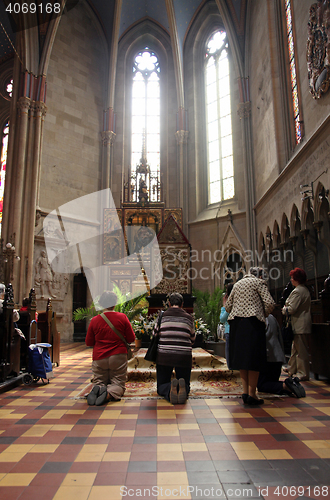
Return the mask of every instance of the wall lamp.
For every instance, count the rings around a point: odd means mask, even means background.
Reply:
[[[300,189],[304,190],[299,193],[304,196],[300,200],[304,201],[308,199],[314,200],[314,190],[313,186],[314,184],[323,174],[328,172],[328,168],[320,174],[316,179],[309,184],[300,185]],[[318,195],[319,199],[323,199],[322,198],[322,192]],[[330,190],[328,190],[324,192],[328,195],[329,191]],[[309,189],[304,189],[304,188],[308,188]],[[320,197],[321,194],[321,198]]]

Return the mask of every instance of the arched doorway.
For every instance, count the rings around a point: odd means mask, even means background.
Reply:
[[[78,274],[74,275],[73,284],[73,311],[77,309],[77,308],[86,307],[87,303],[87,281],[85,276],[82,272]],[[73,341],[80,342],[85,340],[87,330],[86,327],[86,320],[74,322],[74,326]]]

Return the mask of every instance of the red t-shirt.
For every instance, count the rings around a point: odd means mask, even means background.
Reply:
[[[127,353],[126,345],[110,327],[100,315],[96,315],[91,321],[89,325],[85,341],[87,346],[93,347],[93,360],[98,360],[106,358],[115,354]],[[105,314],[117,330],[121,333],[128,343],[134,342],[135,335],[129,320],[125,314],[113,311],[107,311]]]

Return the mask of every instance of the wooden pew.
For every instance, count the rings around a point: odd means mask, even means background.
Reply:
[[[0,315],[0,382],[4,382],[9,377],[18,376],[20,369],[20,342],[21,338],[15,330],[13,319],[14,301],[13,289],[11,283],[6,287],[5,298],[3,304],[3,311]]]
[[[330,357],[330,274],[329,277],[324,284],[324,289],[320,294],[320,300],[317,308],[314,312],[317,314],[312,315],[312,319],[311,352],[312,370],[317,381],[320,375],[324,376],[330,379],[330,365],[329,361]]]
[[[28,371],[29,349],[29,345],[37,343],[38,340],[37,335],[38,330],[37,328],[37,324],[35,320],[36,312],[36,297],[35,290],[31,288],[29,296],[29,300],[28,311],[19,311],[20,318],[17,324],[18,328],[21,330],[25,337],[25,340],[21,338],[21,371]]]

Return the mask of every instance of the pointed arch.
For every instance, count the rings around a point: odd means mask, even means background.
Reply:
[[[286,214],[284,213],[283,213],[281,221],[281,227],[282,243],[286,243],[288,244],[290,240],[290,227],[288,219]]]
[[[169,88],[175,88],[174,65],[170,37],[167,31],[157,23],[148,18],[144,18],[123,34],[119,41],[116,76],[115,98],[116,128],[116,147],[114,151],[114,163],[122,168],[112,173],[112,183],[122,186],[123,178],[127,179],[130,174],[132,145],[132,72],[134,64],[134,60],[138,53],[146,48],[154,52],[158,59],[160,70],[160,168],[163,178],[164,192],[168,193],[166,202],[171,203],[172,196],[175,200],[176,190],[167,190],[170,183],[169,170],[176,167],[168,165],[169,142],[174,148],[175,134],[175,119],[172,124],[167,123],[167,115],[175,116],[177,112],[177,102],[169,100]],[[168,132],[174,131],[172,135]]]
[[[310,220],[314,221],[314,215],[313,208],[311,202],[309,198],[307,198],[302,201],[301,212],[301,216],[302,228],[303,230],[307,229],[307,224]]]
[[[273,236],[271,230],[269,226],[267,226],[265,236],[266,234],[265,244],[265,248],[267,252],[268,253],[272,251],[273,247]]]
[[[205,209],[208,205],[234,199],[236,190],[235,179],[235,151],[239,150],[241,145],[236,148],[241,139],[241,132],[239,120],[236,114],[235,98],[238,93],[238,78],[242,72],[241,56],[238,46],[234,44],[233,39],[237,37],[227,8],[222,6],[220,13],[219,6],[211,2],[206,2],[193,20],[185,41],[184,49],[185,83],[187,98],[192,103],[190,109],[193,116],[191,121],[193,125],[189,132],[192,142],[196,145],[194,150],[189,151],[190,163],[195,166],[194,177],[197,195],[194,204],[198,213]],[[215,119],[221,115],[220,103],[215,95],[211,92],[212,82],[207,73],[209,63],[214,59],[214,69],[216,80],[218,76],[216,59],[218,52],[210,53],[208,43],[216,33],[223,33],[226,39],[228,54],[229,73],[228,82],[230,104],[228,108],[229,112],[225,114],[230,122],[226,130],[232,130],[231,140],[233,153],[230,157],[225,148],[221,148],[221,131],[226,129]],[[219,46],[219,57],[223,55],[223,48]],[[219,90],[219,83],[214,83],[214,88]],[[213,109],[215,116],[207,111]]]
[[[275,249],[279,249],[281,244],[281,236],[279,228],[279,226],[276,220],[274,221],[273,230],[273,237],[274,247]]]
[[[319,181],[315,190],[314,191],[314,203],[313,207],[315,216],[315,221],[319,221],[322,208],[324,209],[324,207],[329,206],[329,194],[322,183],[322,182]]]
[[[40,61],[38,69],[38,74],[47,76],[49,64],[54,43],[61,20],[66,0],[61,0],[61,14],[57,16],[49,22],[49,25],[47,31],[46,38],[41,55],[40,56]],[[99,35],[103,51],[108,57],[108,46],[104,32],[96,15],[94,11],[90,5],[86,1],[79,4],[79,8],[85,9],[95,29]],[[75,9],[78,8],[76,5]]]
[[[294,204],[291,211],[290,222],[291,232],[291,236],[293,237],[297,237],[300,235],[301,225],[301,221],[299,212],[297,206]]]
[[[265,252],[266,248],[265,243],[265,239],[263,233],[261,232],[259,236],[258,243],[258,255],[260,256]]]

